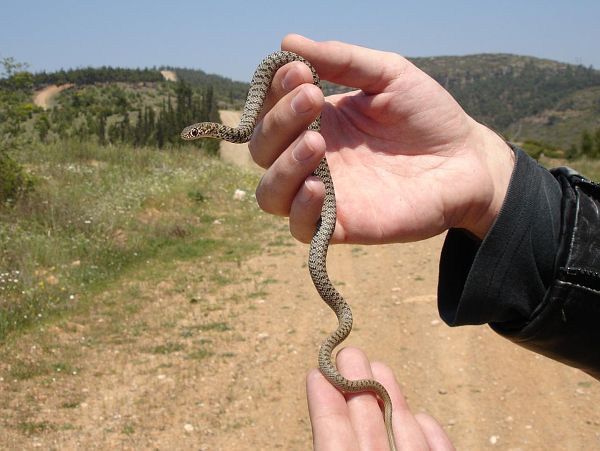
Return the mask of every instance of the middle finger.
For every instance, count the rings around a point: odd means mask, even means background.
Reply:
[[[286,95],[270,110],[266,113],[262,121],[257,124],[249,144],[250,151],[255,162],[264,168],[269,167],[279,156],[318,115],[324,102],[323,94],[319,88],[310,84],[302,84]]]
[[[360,449],[386,449],[387,439],[383,416],[382,412],[376,397],[371,392],[361,392],[353,394],[346,395],[350,419],[356,434]],[[356,348],[344,348],[338,353],[337,360],[337,364],[340,371],[344,376],[351,380],[366,379],[373,379],[373,375],[369,361],[365,354],[360,350]]]

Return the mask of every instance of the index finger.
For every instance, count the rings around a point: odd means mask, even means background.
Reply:
[[[275,73],[266,98],[258,118],[259,122],[270,109],[286,95],[298,86],[304,83],[312,83],[312,74],[309,68],[303,63],[299,61],[294,61],[283,66]]]
[[[294,52],[306,58],[315,68],[322,79],[360,89],[367,93],[383,92],[387,86],[401,75],[408,69],[414,66],[406,59],[395,53],[379,51],[336,41],[316,42],[296,34],[290,34],[284,38],[281,45],[282,49]]]

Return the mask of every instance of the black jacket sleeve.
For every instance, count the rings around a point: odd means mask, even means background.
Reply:
[[[438,292],[438,304],[441,316],[450,325],[489,323],[496,332],[525,347],[580,369],[600,380],[600,187],[567,168],[547,171],[521,151],[515,148],[517,159],[505,201],[498,218],[483,241],[479,241],[461,230],[449,230],[442,252]]]

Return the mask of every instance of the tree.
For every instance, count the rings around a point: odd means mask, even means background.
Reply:
[[[44,142],[46,141],[50,128],[50,123],[47,114],[44,113],[39,115],[36,119],[34,126],[35,130],[36,130],[41,141]]]
[[[131,142],[132,140],[132,135],[130,123],[129,118],[129,114],[125,111],[124,116],[124,117],[120,124],[120,136],[121,142]]]
[[[600,127],[598,128],[597,128],[594,134],[594,156],[599,159],[600,155]]]
[[[586,130],[582,133],[581,142],[581,154],[584,156],[593,157],[594,149],[594,145],[592,136],[588,130]]]
[[[33,180],[9,153],[18,148],[23,138],[20,134],[21,122],[30,117],[33,105],[29,101],[31,94],[31,74],[25,71],[26,64],[17,62],[12,58],[5,58],[0,61],[3,76],[8,78],[0,86],[0,206],[14,202],[19,196],[33,187]]]
[[[100,145],[106,145],[107,141],[106,140],[106,117],[104,114],[100,114],[99,118],[98,119],[98,127],[97,129],[98,141]]]
[[[576,158],[579,154],[579,150],[575,144],[571,144],[567,150],[565,155],[567,159],[572,160]]]
[[[0,90],[0,123],[3,125],[0,131],[15,136],[19,134],[21,123],[30,117],[33,106],[30,101],[30,97],[32,92],[32,81],[31,74],[25,70],[26,64],[16,62],[12,57],[0,59],[0,65],[3,68],[2,73],[5,79]]]

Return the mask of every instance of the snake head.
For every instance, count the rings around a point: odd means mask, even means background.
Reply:
[[[181,135],[180,135],[182,139],[187,140],[194,140],[199,138],[203,136],[198,125],[200,124],[195,124],[187,127],[182,130]]]

